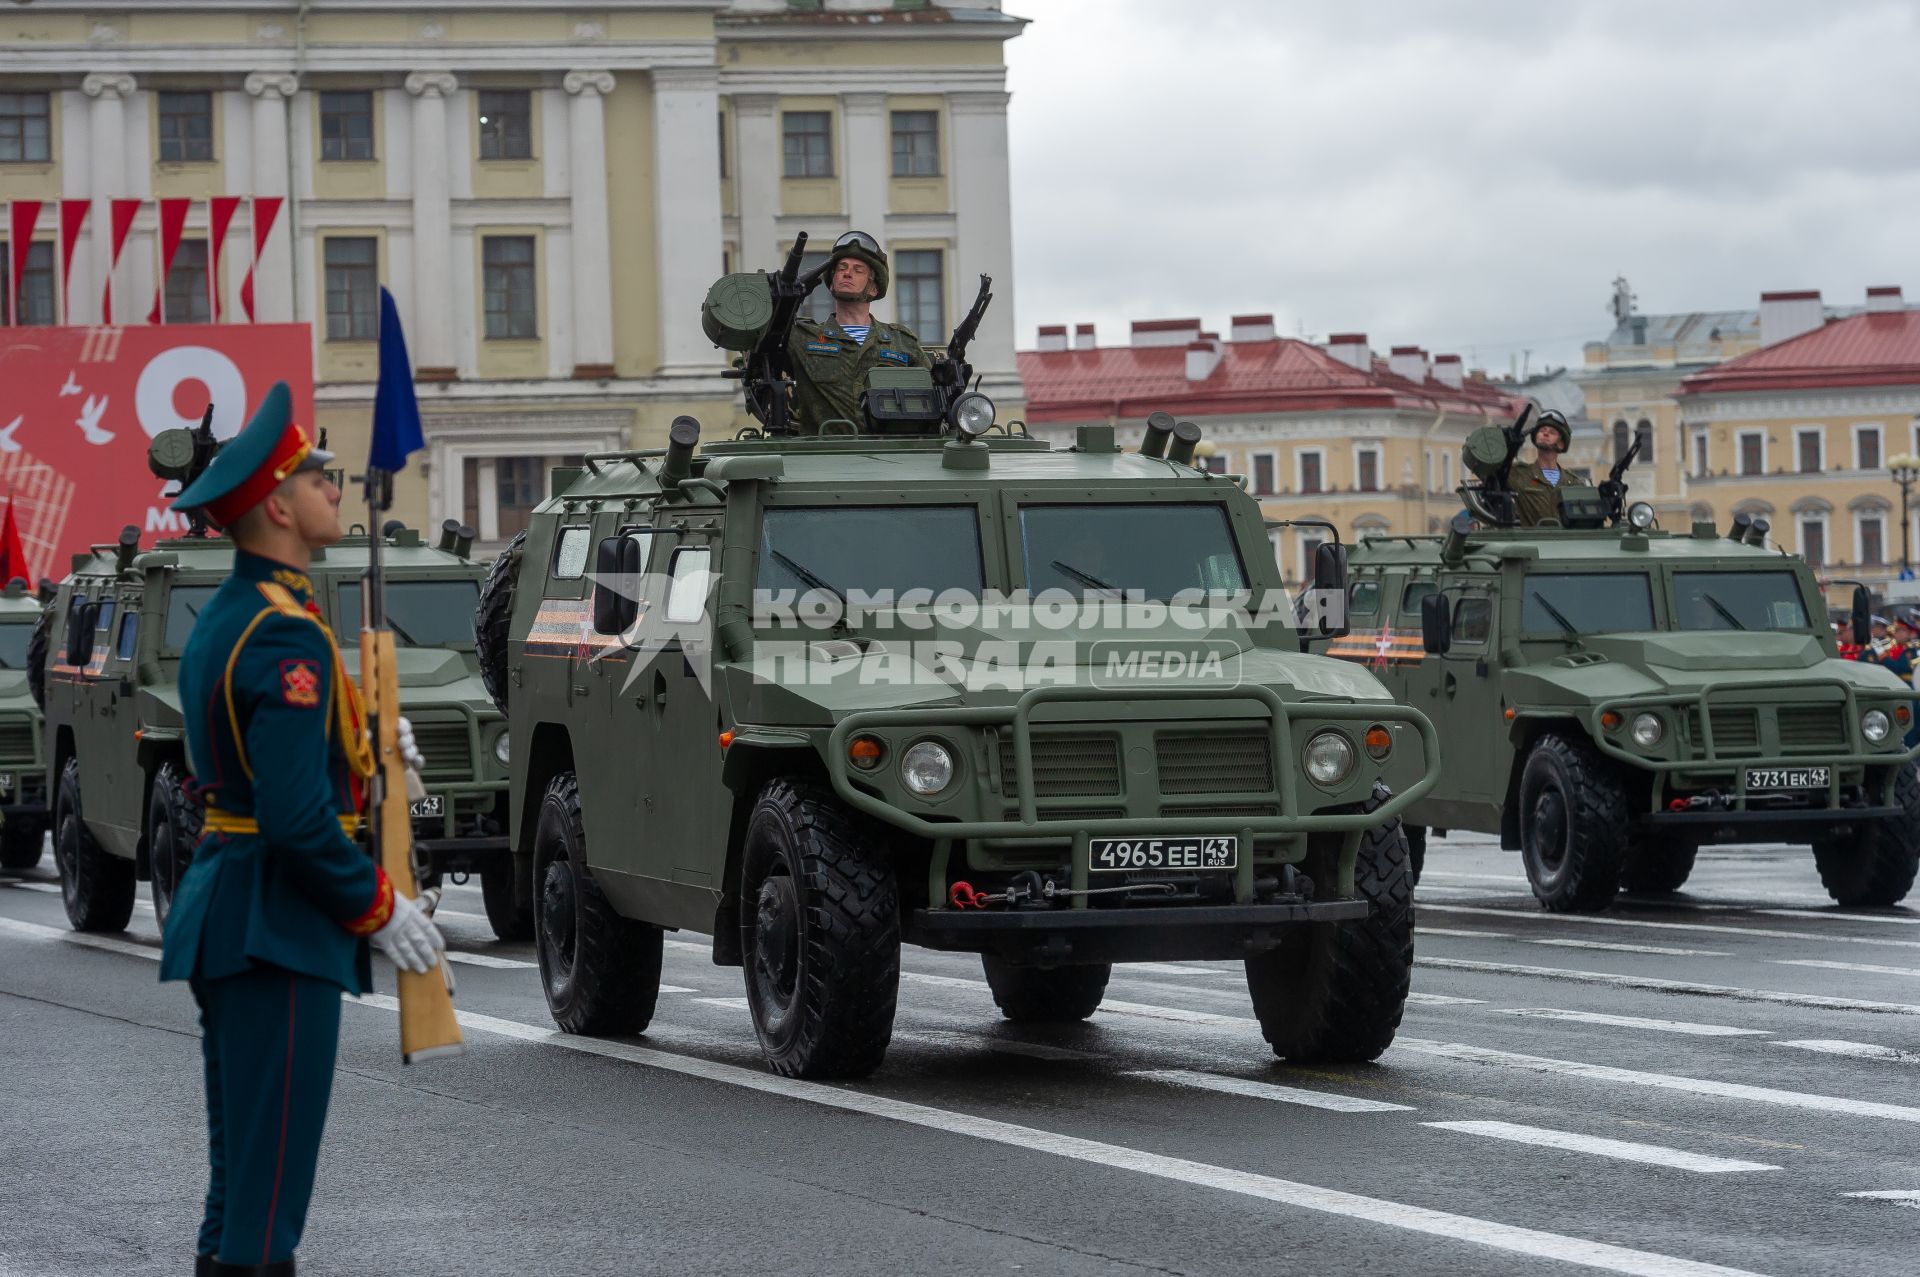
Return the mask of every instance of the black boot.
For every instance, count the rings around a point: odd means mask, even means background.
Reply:
[[[211,1255],[203,1254],[196,1257],[195,1272],[195,1277],[215,1277],[219,1270],[218,1261]]]
[[[202,1257],[201,1262],[207,1266],[196,1271],[210,1274],[214,1277],[295,1277],[295,1261],[291,1258],[273,1263],[254,1265],[238,1265],[222,1263],[209,1257]]]

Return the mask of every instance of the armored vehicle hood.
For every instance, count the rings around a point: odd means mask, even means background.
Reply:
[[[462,651],[440,648],[399,647],[395,653],[399,683],[402,688],[442,688],[466,680],[472,680],[475,686],[463,693],[458,699],[473,699],[485,702],[485,695],[470,667],[470,659]],[[359,674],[359,652],[357,644],[341,644],[342,657],[349,674],[356,678]]]
[[[1780,633],[1731,634],[1716,631],[1602,635],[1583,638],[1579,647],[1566,655],[1508,672],[1509,685],[1526,698],[1530,686],[1534,694],[1549,695],[1549,688],[1574,698],[1599,699],[1699,691],[1710,685],[1721,688],[1749,686],[1779,690],[1782,671],[1805,671],[1806,681],[1837,680],[1859,691],[1888,693],[1905,689],[1899,678],[1880,666],[1840,660],[1829,656],[1820,638],[1810,634]]]

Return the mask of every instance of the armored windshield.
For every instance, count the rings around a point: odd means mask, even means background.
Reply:
[[[1683,571],[1673,574],[1674,627],[1686,630],[1806,630],[1810,625],[1798,583],[1792,571]]]
[[[756,589],[769,593],[823,590],[845,598],[849,591],[899,595],[911,590],[939,592],[955,588],[977,596],[984,590],[984,572],[976,507],[907,505],[880,507],[771,507],[764,512]]]
[[[470,578],[442,579],[388,579],[385,591],[387,618],[398,646],[427,647],[472,646],[475,641],[475,613],[478,602],[478,583]],[[340,583],[338,615],[334,618],[334,629],[341,642],[357,642],[361,623],[361,588],[358,579]]]
[[[1212,504],[1142,504],[1023,505],[1020,517],[1027,588],[1032,591],[1063,590],[1095,598],[1137,592],[1149,599],[1165,602],[1186,591],[1228,593],[1246,590],[1248,584],[1224,507]]]
[[[169,592],[167,616],[163,645],[167,651],[176,654],[184,648],[199,613],[218,587],[214,585],[174,585]]]
[[[0,669],[19,670],[28,668],[28,645],[33,627],[33,620],[25,620],[0,623]]]
[[[1532,573],[1525,578],[1522,629],[1529,636],[1651,631],[1655,629],[1650,579],[1646,573]]]

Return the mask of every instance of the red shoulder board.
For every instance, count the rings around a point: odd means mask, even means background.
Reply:
[[[314,708],[320,705],[321,674],[317,661],[302,659],[287,659],[280,663],[282,697],[286,705],[302,708]]]

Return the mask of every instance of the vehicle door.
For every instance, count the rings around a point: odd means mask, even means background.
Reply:
[[[113,591],[111,616],[104,603],[89,664],[89,678],[96,703],[100,708],[99,754],[108,780],[107,788],[86,793],[86,809],[90,817],[109,826],[118,851],[131,855],[140,836],[145,810],[145,777],[138,761],[138,706],[135,694],[134,661],[139,636],[141,593],[139,584],[122,584]]]
[[[670,854],[670,875],[675,884],[715,891],[721,890],[732,796],[723,783],[724,754],[717,741],[723,729],[711,679],[714,628],[708,612],[720,569],[721,527],[717,514],[709,511],[669,513],[655,542],[652,604],[673,635],[638,673],[636,685],[646,691],[656,766],[647,781],[659,810],[660,849]]]
[[[1444,592],[1450,601],[1451,645],[1446,654],[1425,656],[1425,680],[1431,691],[1420,706],[1431,716],[1442,743],[1442,773],[1438,792],[1448,801],[1497,802],[1505,790],[1505,766],[1494,764],[1507,756],[1506,725],[1491,662],[1497,650],[1496,579],[1490,576],[1450,577]]]
[[[113,623],[120,602],[112,584],[104,581],[83,613],[77,614],[68,656],[75,668],[76,701],[73,722],[76,753],[79,760],[83,813],[92,835],[106,848],[123,855],[131,852],[124,844],[125,827],[115,789],[126,782],[123,752],[119,748],[118,698],[116,686],[106,675],[112,646]],[[130,713],[124,729],[129,737],[134,727]]]

